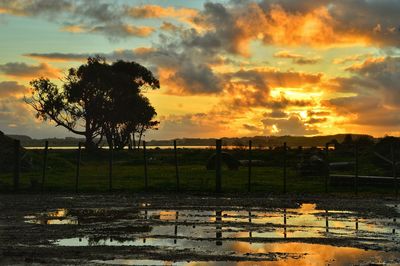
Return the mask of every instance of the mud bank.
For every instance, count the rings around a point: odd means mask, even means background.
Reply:
[[[105,265],[109,264],[126,265],[233,265],[283,265],[287,264],[306,265],[339,265],[381,263],[400,263],[400,213],[399,202],[392,199],[371,198],[367,199],[330,197],[261,195],[251,197],[231,195],[216,196],[192,195],[180,195],[176,196],[159,194],[117,195],[106,194],[86,195],[65,194],[61,195],[0,195],[0,264],[58,264]]]

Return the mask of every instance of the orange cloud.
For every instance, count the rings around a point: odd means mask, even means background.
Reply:
[[[8,76],[22,78],[27,79],[36,78],[42,76],[51,78],[55,78],[59,77],[61,70],[53,67],[46,63],[41,63],[38,65],[29,65],[25,63],[20,63],[9,63],[0,65],[0,72]]]
[[[384,56],[380,57],[373,57],[367,58],[364,62],[360,63],[353,64],[353,65],[347,68],[346,69],[346,70],[355,72],[356,71],[361,70],[377,63],[380,63],[385,62],[386,58],[387,57]]]
[[[119,24],[115,25],[111,25],[97,26],[89,30],[91,32],[111,33],[117,36],[126,36],[147,37],[152,34],[155,30],[153,27],[143,26],[139,26],[124,24]]]
[[[341,58],[337,58],[333,60],[333,63],[336,64],[345,64],[350,62],[359,61],[364,59],[369,56],[372,56],[372,54],[358,54],[354,55],[348,56]]]
[[[136,26],[130,25],[126,25],[125,28],[126,32],[132,35],[143,37],[146,37],[150,35],[154,32],[155,29],[151,27],[145,26],[138,27]]]
[[[262,81],[270,87],[302,87],[307,84],[318,84],[322,79],[324,75],[321,73],[312,73],[292,71],[283,71],[273,68],[265,68],[262,67],[258,68],[254,68],[245,70],[241,70],[236,72],[225,74],[231,78],[246,80],[254,80]]]
[[[279,58],[288,59],[292,59],[292,61],[293,63],[302,65],[307,64],[314,64],[318,63],[321,59],[320,57],[306,57],[306,56],[290,52],[291,51],[280,51],[276,53],[275,52],[274,57]]]
[[[198,14],[198,10],[189,8],[164,7],[157,5],[145,5],[137,7],[132,7],[126,12],[131,16],[135,18],[164,18],[166,17],[175,18],[182,21],[189,22],[192,18]]]
[[[235,136],[236,134],[235,130],[231,123],[229,123],[229,118],[221,114],[211,112],[207,113],[200,113],[181,115],[172,115],[160,117],[161,123],[159,132],[163,131],[163,138],[178,138],[187,137],[190,132],[190,137],[196,138],[199,137],[207,137],[212,138],[212,137]],[[156,136],[158,132],[153,132],[149,134]]]
[[[302,58],[305,57],[299,54],[296,54],[289,51],[279,51],[274,54],[274,57],[281,58],[295,59],[300,58]]]
[[[73,54],[57,53],[45,54],[36,53],[32,53],[23,55],[37,60],[44,61],[64,62],[71,61],[85,61],[88,57],[92,55],[88,54]]]
[[[12,97],[15,98],[22,97],[26,92],[27,94],[28,90],[25,86],[21,85],[20,85],[15,81],[3,81],[5,82],[0,82],[0,99],[8,98]]]
[[[308,45],[318,47],[327,47],[341,45],[367,44],[368,38],[364,36],[343,32],[338,32],[335,28],[335,21],[326,7],[321,7],[304,14],[298,13],[292,13],[286,12],[280,5],[272,5],[265,26],[264,34],[268,37],[263,39],[267,43],[295,46],[300,45]]]
[[[68,25],[70,26],[65,26],[61,28],[61,31],[69,32],[74,33],[79,33],[86,32],[87,30],[87,28],[81,25]]]
[[[151,47],[139,47],[135,49],[134,48],[134,53],[141,55],[150,53],[155,51],[155,49]]]
[[[164,21],[160,28],[161,29],[165,31],[169,31],[174,32],[178,30],[179,28],[180,30],[180,28],[172,23],[168,22],[166,22]]]
[[[355,64],[347,69],[353,76],[346,78],[336,78],[329,81],[330,85],[329,89],[342,93],[330,99],[321,101],[322,106],[332,111],[332,116],[337,120],[336,124],[352,132],[362,132],[380,136],[384,134],[393,134],[400,131],[400,118],[398,114],[400,111],[400,95],[398,89],[400,78],[398,74],[400,66],[400,58],[392,57],[378,57],[374,58],[368,58],[364,62]]]
[[[221,4],[213,3],[207,3],[203,12],[199,13],[195,20],[198,25],[206,29],[204,33],[198,36],[202,41],[203,44],[218,43],[223,43],[220,48],[232,53],[239,54],[246,57],[250,56],[249,47],[250,43],[255,40],[259,40],[268,45],[293,46],[308,46],[320,48],[343,46],[367,45],[373,42],[385,42],[376,36],[372,36],[372,30],[363,28],[358,25],[353,28],[349,26],[341,24],[330,10],[328,6],[321,6],[301,12],[297,12],[292,10],[288,11],[278,4],[260,4],[254,3],[244,4],[232,7],[227,7]],[[298,62],[307,63],[312,63],[316,61],[302,61]]]

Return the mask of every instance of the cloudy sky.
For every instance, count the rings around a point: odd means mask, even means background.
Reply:
[[[23,101],[24,94],[29,96],[29,81],[42,75],[58,82],[65,74],[67,69],[81,65],[89,55],[99,54],[106,57],[109,62],[120,59],[136,61],[152,70],[161,81],[161,90],[145,93],[155,107],[161,122],[159,130],[147,134],[146,138],[209,137],[271,135],[314,135],[340,133],[363,133],[379,136],[387,134],[400,135],[400,0],[286,0],[176,1],[156,0],[152,1],[50,0],[0,0],[0,130],[8,133],[29,135],[34,137],[73,136],[65,130],[35,119],[34,113]]]

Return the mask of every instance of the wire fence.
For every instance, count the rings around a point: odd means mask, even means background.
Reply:
[[[289,147],[285,142],[280,146],[269,149],[254,148],[251,139],[247,145],[228,150],[223,147],[221,140],[216,140],[215,146],[204,149],[188,149],[178,146],[176,141],[171,142],[171,147],[166,149],[149,149],[144,141],[140,149],[130,150],[99,149],[95,151],[86,151],[80,142],[74,150],[52,149],[46,140],[43,149],[27,150],[21,148],[20,141],[15,140],[12,158],[13,166],[0,175],[0,190],[4,192],[38,192],[43,193],[60,191],[77,192],[160,191],[158,192],[174,191],[178,192],[197,191],[214,193],[231,192],[316,193],[327,193],[342,192],[347,193],[374,192],[398,196],[398,186],[396,154],[393,144],[391,148],[391,156],[387,157],[356,145],[340,149],[334,149],[327,144],[324,148]]]

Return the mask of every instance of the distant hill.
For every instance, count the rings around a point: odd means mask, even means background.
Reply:
[[[9,137],[13,139],[14,139],[22,141],[31,141],[32,139],[31,137],[24,135],[6,135]]]
[[[77,146],[79,142],[83,142],[86,140],[82,138],[65,137],[67,138],[54,138],[34,139],[25,135],[6,135],[9,137],[15,139],[20,140],[23,147],[39,147],[44,146],[45,140],[49,141],[49,146],[62,147],[66,147]]]
[[[323,146],[334,139],[341,143],[347,134],[335,134],[337,135],[315,136],[311,137],[299,136],[260,136],[236,138],[222,138],[223,145],[234,146],[242,146],[247,145],[249,140],[252,140],[254,147],[268,147],[281,146],[285,141],[288,146],[294,147],[301,146],[307,147],[318,146]],[[38,147],[43,146],[45,141],[48,140],[50,146],[66,147],[77,146],[79,142],[84,142],[84,138],[75,138],[71,137],[61,138],[35,139],[24,135],[9,135],[9,137],[20,140],[23,147]],[[214,146],[216,138],[209,138],[205,139],[199,138],[182,138],[177,140],[177,145],[182,146]],[[173,140],[152,140],[147,142],[149,146],[171,146]],[[351,134],[353,139],[357,139],[361,136],[366,136],[372,138],[372,136],[359,134]],[[107,145],[104,141],[101,145]]]
[[[249,140],[252,140],[253,146],[256,147],[268,147],[281,146],[285,141],[287,145],[292,147],[299,146],[309,147],[316,146],[323,146],[327,143],[335,139],[339,142],[342,142],[347,134],[335,134],[337,135],[315,136],[311,137],[299,136],[257,136],[253,137],[231,138],[222,138],[223,145],[232,146],[237,146],[248,145]],[[195,138],[184,138],[182,139],[177,139],[177,145],[186,146],[214,146],[216,139],[212,138],[207,139]],[[155,146],[164,146],[171,145],[172,140],[153,140],[148,142],[148,145]],[[352,138],[356,139],[362,136],[366,136],[372,138],[372,136],[360,134],[351,134]]]

